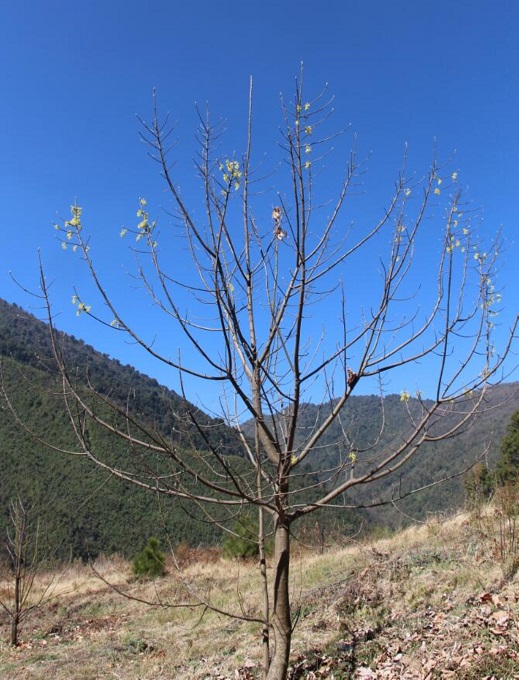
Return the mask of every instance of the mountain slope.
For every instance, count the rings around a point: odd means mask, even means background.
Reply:
[[[111,359],[73,336],[59,332],[58,340],[71,370],[77,374],[79,380],[89,380],[99,392],[124,405],[130,397],[132,409],[138,413],[181,446],[181,435],[185,430],[187,412],[195,413],[200,422],[212,426],[209,430],[214,438],[214,443],[226,447],[231,451],[236,451],[236,439],[230,429],[225,427],[218,421],[210,418],[175,392],[162,386],[154,379],[144,375],[129,365],[123,365],[116,359]],[[55,370],[48,326],[23,310],[0,299],[0,356],[9,357],[22,364],[52,375]],[[191,442],[201,447],[205,445],[193,427],[189,433]]]
[[[101,552],[132,555],[153,535],[176,544],[183,541],[196,545],[221,541],[221,531],[214,524],[194,521],[177,499],[163,499],[119,481],[81,457],[57,454],[24,432],[14,421],[4,402],[0,408],[0,532],[5,531],[8,502],[18,495],[30,503],[46,528],[51,544],[60,546],[60,552],[87,559]],[[52,441],[57,446],[74,449],[70,424],[59,399],[47,326],[16,306],[0,300],[0,355],[4,387],[27,426],[43,441]],[[60,342],[72,367],[76,368],[81,379],[89,379],[100,391],[119,403],[126,404],[131,396],[131,407],[181,448],[187,444],[181,433],[185,431],[186,413],[197,409],[177,395],[129,366],[124,366],[73,337],[60,333]],[[493,403],[501,406],[486,411],[474,424],[473,428],[455,439],[424,447],[403,471],[401,477],[377,488],[368,486],[356,500],[367,503],[391,494],[391,487],[396,482],[404,492],[441,476],[449,476],[473,460],[488,445],[487,460],[492,467],[510,415],[519,408],[519,384],[503,384],[492,389],[489,396]],[[341,426],[365,445],[375,440],[382,417],[380,400],[373,396],[352,396],[341,418],[327,433],[325,443],[342,442],[344,438]],[[463,502],[462,482],[459,478],[407,499],[400,507],[407,515],[421,519],[429,512],[455,508]],[[384,400],[386,431],[382,444],[387,444],[400,434],[407,421],[406,405],[394,394]],[[232,456],[240,456],[240,448],[233,430],[197,410],[197,416],[209,423],[212,441]],[[325,454],[317,450],[309,460],[315,472],[334,464],[344,451],[338,443]],[[379,524],[394,526],[407,522],[395,508],[386,507],[372,511],[371,520]],[[307,404],[303,409],[302,436],[306,425],[321,419],[328,406]],[[362,519],[342,512],[340,525],[343,531],[353,530]],[[318,517],[311,516],[312,528],[317,520],[324,526],[337,525],[337,514],[325,512]],[[106,440],[105,448],[115,457],[128,455],[123,446]],[[205,448],[196,431],[190,431],[188,439]]]
[[[422,520],[430,513],[449,511],[460,507],[464,501],[464,475],[458,474],[480,458],[490,469],[495,468],[501,441],[512,414],[519,410],[519,383],[505,383],[489,387],[483,408],[468,427],[452,438],[423,444],[414,457],[409,460],[398,475],[390,475],[379,483],[352,490],[352,500],[367,504],[383,499],[390,499],[445,478],[452,479],[410,496],[397,504],[375,508],[370,515],[375,523],[392,527],[405,526],[413,519]],[[344,446],[344,431],[359,449],[376,444],[366,457],[375,458],[376,454],[402,439],[409,428],[409,409],[418,411],[418,405],[414,399],[404,404],[398,395],[388,395],[382,403],[376,396],[351,396],[340,422],[334,422],[325,435],[330,446],[324,454],[318,449],[308,461],[314,469],[334,467],[347,453]],[[324,420],[328,410],[325,405],[305,404],[303,421],[312,426]],[[447,414],[439,425],[446,430],[451,420]],[[383,435],[377,443],[377,438],[383,418],[385,425]],[[359,453],[356,471],[364,463]]]
[[[8,503],[18,495],[33,508],[33,514],[45,527],[49,544],[58,547],[58,554],[90,559],[102,552],[109,554],[117,552],[130,557],[153,535],[163,542],[211,545],[222,541],[222,530],[204,517],[201,509],[171,496],[166,497],[137,488],[116,478],[96,466],[84,456],[69,456],[50,449],[44,444],[52,444],[56,449],[78,451],[60,393],[60,380],[53,366],[48,327],[19,308],[0,301],[0,356],[3,389],[25,425],[15,422],[5,400],[0,405],[0,509],[0,550],[3,543],[2,534],[6,529]],[[174,393],[128,366],[124,366],[68,335],[60,333],[59,340],[71,372],[78,375],[78,385],[87,380],[111,401],[129,408],[188,457],[193,446],[202,451],[207,449],[207,443],[186,415],[195,412],[198,421],[210,426],[203,433],[219,451],[226,453],[229,466],[237,470],[244,466],[240,445],[235,431],[203,413]],[[93,444],[114,465],[149,473],[149,460],[144,460],[123,441],[110,436],[102,429],[94,430],[89,435]],[[319,521],[322,529],[342,527],[349,533],[356,533],[362,520],[348,512],[334,513],[326,512]],[[173,461],[159,463],[168,475],[178,472]],[[225,520],[224,509],[219,509],[220,519]],[[190,465],[198,465],[194,456]],[[315,515],[311,521],[312,528],[316,521]]]
[[[58,396],[60,385],[53,365],[48,326],[16,306],[0,300],[0,356],[3,387],[27,428],[38,437],[32,437],[16,423],[5,402],[0,400],[0,547],[7,522],[7,509],[10,501],[19,495],[32,509],[33,518],[38,517],[45,529],[47,542],[56,548],[60,556],[67,554],[84,559],[94,557],[100,552],[133,555],[153,535],[165,541],[209,544],[221,541],[221,531],[212,524],[196,522],[184,512],[179,502],[169,498],[165,500],[116,479],[81,456],[68,456],[48,449],[43,442],[72,450],[77,449],[63,404]],[[60,333],[59,339],[70,365],[77,370],[80,380],[86,378],[113,401],[124,405],[131,401],[131,407],[178,446],[183,447],[188,411],[194,411],[200,419],[211,425],[210,432],[215,442],[231,455],[236,449],[233,431],[202,413],[175,393],[128,366],[124,366],[73,337]],[[110,440],[105,444],[111,456],[126,456],[124,444]],[[188,441],[205,447],[197,431],[193,429],[187,435]]]

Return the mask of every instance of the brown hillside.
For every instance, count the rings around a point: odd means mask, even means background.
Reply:
[[[507,524],[494,506],[477,515],[460,515],[444,522],[433,520],[397,534],[393,538],[331,549],[322,556],[303,551],[293,561],[292,586],[299,613],[293,648],[290,678],[424,678],[519,678],[519,596],[517,576],[518,548],[515,539],[515,517]],[[195,591],[221,607],[248,614],[259,610],[260,602],[256,565],[224,561],[210,553],[192,562],[193,553],[185,550],[179,571],[172,564],[168,577],[148,584],[128,579],[129,565],[119,560],[98,562],[97,570],[132,598],[159,599],[163,606],[151,607],[117,594],[85,567],[73,567],[58,584],[63,593],[31,619],[22,634],[23,644],[14,650],[6,645],[7,627],[1,627],[0,677],[37,680],[84,680],[98,678],[204,680],[249,679],[260,677],[260,628],[196,608],[189,610],[174,607]]]

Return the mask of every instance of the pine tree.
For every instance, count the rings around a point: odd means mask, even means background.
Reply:
[[[150,538],[146,547],[134,557],[132,565],[134,574],[138,576],[143,576],[151,578],[156,578],[165,575],[166,571],[165,564],[165,555],[159,549],[159,541],[154,537]]]

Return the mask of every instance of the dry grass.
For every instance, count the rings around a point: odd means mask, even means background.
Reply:
[[[293,642],[292,678],[485,678],[519,678],[518,631],[519,608],[516,577],[507,580],[495,551],[490,514],[483,532],[481,521],[461,516],[408,529],[391,538],[333,549],[322,555],[299,553],[292,563],[292,595],[298,619]],[[155,608],[117,594],[87,567],[75,564],[58,582],[55,599],[29,619],[22,633],[22,645],[14,650],[6,644],[7,626],[0,627],[0,677],[22,680],[82,680],[108,678],[130,680],[260,678],[260,626],[234,620],[196,606],[190,609],[174,606],[186,601],[196,605],[193,593],[237,614],[258,615],[262,606],[256,565],[225,561],[208,552],[203,560],[185,559],[180,573],[171,567],[167,577],[153,582],[132,581],[128,564],[120,559],[97,561],[96,571],[128,596],[163,603]]]

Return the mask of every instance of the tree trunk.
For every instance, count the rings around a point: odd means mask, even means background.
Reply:
[[[21,547],[24,543],[24,537],[22,533],[22,536],[17,536],[18,543],[14,552],[15,558],[14,592],[14,605],[11,613],[12,617],[11,628],[11,635],[10,639],[11,645],[16,646],[18,645],[18,635],[22,604],[21,600],[22,594],[22,582],[24,574],[23,569],[23,556]],[[21,530],[25,528],[25,524],[20,530],[20,526],[17,526],[16,531]]]
[[[287,675],[292,633],[289,590],[290,539],[289,526],[282,519],[278,517],[275,529],[275,561],[272,616],[271,620],[273,629],[274,641],[274,648],[270,663],[269,671],[267,676],[268,680],[285,680]]]
[[[267,567],[266,561],[265,546],[264,512],[261,507],[259,510],[259,548],[260,570],[263,598],[263,611],[264,621],[262,629],[263,672],[263,679],[266,680],[268,673],[270,662],[270,628],[269,624],[270,618],[270,610],[268,584]]]
[[[12,646],[18,646],[18,641],[19,619],[19,612],[14,612],[11,623],[11,629],[10,642]]]

